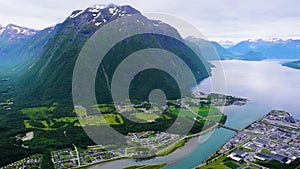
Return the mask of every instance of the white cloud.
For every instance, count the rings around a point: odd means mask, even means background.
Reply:
[[[172,0],[119,0],[74,0],[70,1],[54,0],[27,0],[29,1],[20,0],[0,1],[0,23],[4,25],[11,23],[34,28],[39,29],[61,22],[73,11],[77,9],[84,9],[98,3],[104,3],[129,4],[135,8],[142,12],[154,12],[165,13],[179,17],[196,26],[208,39],[215,40],[231,40],[238,41],[243,39],[258,38],[270,38],[274,37],[285,38],[300,38],[300,32],[299,28],[300,24],[300,12],[298,8],[300,5],[300,1],[296,0],[239,0],[183,0],[176,1]]]

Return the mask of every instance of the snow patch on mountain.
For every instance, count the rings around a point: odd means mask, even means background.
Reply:
[[[22,39],[36,34],[38,31],[33,29],[22,27],[21,27],[13,24],[9,24],[5,27],[0,26],[0,35],[3,36],[9,37],[9,39],[11,38],[18,39]]]
[[[225,48],[228,48],[233,46],[237,44],[237,42],[235,42],[227,40],[222,40],[217,42]]]
[[[99,4],[90,7],[84,10],[78,10],[73,12],[68,18],[73,19],[74,19],[82,15],[89,18],[91,17],[93,18],[89,19],[89,22],[94,24],[95,26],[99,26],[107,22],[107,20],[111,20],[108,18],[115,17],[122,17],[126,15],[128,15],[128,16],[133,13],[137,13],[139,12],[129,6],[119,6],[114,4],[104,5],[99,5]]]
[[[5,31],[5,27],[2,27],[0,24],[0,35]]]
[[[10,24],[5,28],[8,29],[15,30],[16,32],[16,34],[22,34],[28,36],[36,34],[37,31],[32,29],[26,28],[11,24]]]
[[[74,13],[70,15],[69,18],[75,18],[82,14],[84,11],[85,10],[81,10],[81,11],[72,12]]]

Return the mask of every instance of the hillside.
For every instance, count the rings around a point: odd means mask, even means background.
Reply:
[[[106,24],[124,15],[135,14],[138,19],[146,26],[165,31],[171,32],[178,37],[181,37],[174,28],[160,22],[149,20],[143,16],[136,10],[129,6],[122,6],[111,5],[104,7],[94,6],[82,11],[74,11],[63,23],[59,25],[55,34],[44,47],[43,51],[29,68],[17,77],[13,86],[17,92],[16,99],[16,104],[21,106],[40,105],[49,105],[54,101],[62,102],[70,106],[64,106],[72,108],[72,95],[71,97],[73,71],[75,62],[82,47],[88,39],[99,29],[104,25],[98,23]],[[199,57],[189,51],[183,50],[181,45],[164,38],[159,40],[154,36],[148,37],[139,37],[132,40],[132,42],[125,42],[128,44],[132,43],[136,45],[129,45],[118,48],[114,54],[107,60],[108,68],[115,67],[119,64],[122,59],[123,55],[121,51],[129,53],[142,48],[158,47],[169,48],[179,55],[183,60],[187,62],[195,74],[198,82],[208,76],[211,72],[206,72],[205,67],[199,59]],[[106,78],[100,68],[98,71],[96,82],[102,88],[97,88],[97,96],[106,102],[112,102],[109,89],[106,86]],[[149,81],[148,77],[136,77],[141,81],[148,81],[146,84],[138,83],[131,88],[151,90],[158,87],[156,83]],[[162,83],[168,83],[169,79],[159,74],[153,74],[153,79],[160,78]],[[175,83],[167,90],[172,91],[177,90]],[[170,98],[179,98],[178,93],[170,94]],[[145,99],[144,94],[136,97],[138,98]],[[114,70],[106,70],[107,73]],[[111,10],[116,10],[112,14]],[[153,26],[153,24],[158,24],[158,26]],[[142,46],[138,44],[147,45]],[[165,93],[171,93],[167,91]]]
[[[47,28],[40,31],[22,27],[10,24],[5,27],[2,27],[0,31],[0,64],[1,68],[0,77],[6,77],[16,75],[25,69],[29,67],[42,52],[45,46],[48,42],[51,37],[55,34],[56,28],[54,27]]]
[[[92,35],[109,23],[125,16],[134,18],[135,22],[127,24],[130,26],[139,25],[158,32],[166,32],[183,41],[176,29],[162,22],[148,19],[135,9],[129,6],[120,6],[111,4],[106,6],[96,5],[83,10],[76,10],[63,22],[55,26],[40,31],[18,43],[21,48],[14,54],[5,55],[7,62],[13,63],[6,71],[15,66],[19,68],[16,73],[8,74],[0,82],[1,105],[0,110],[0,129],[2,133],[0,137],[1,166],[8,164],[18,159],[24,158],[30,154],[43,154],[43,168],[53,168],[49,152],[58,149],[74,147],[66,137],[65,132],[76,146],[84,148],[95,143],[85,134],[75,115],[72,94],[72,80],[75,63],[83,47]],[[169,110],[162,114],[158,114],[154,108],[154,114],[149,115],[144,113],[132,114],[132,118],[145,121],[150,119],[152,122],[142,124],[133,122],[121,116],[112,103],[112,98],[108,82],[112,81],[112,76],[116,68],[130,54],[140,50],[155,48],[168,50],[177,56],[188,65],[195,78],[199,82],[210,75],[210,64],[203,59],[202,63],[200,56],[196,54],[185,45],[176,39],[164,36],[159,36],[150,33],[129,38],[115,45],[106,57],[98,70],[95,83],[86,85],[96,85],[96,96],[99,101],[97,106],[106,113],[103,117],[87,118],[87,125],[95,121],[98,126],[86,126],[98,130],[97,135],[105,134],[109,125],[105,124],[107,119],[112,126],[121,133],[126,134],[130,131],[160,130],[164,131],[173,124],[178,115]],[[176,99],[181,97],[178,86],[174,79],[162,71],[151,69],[137,74],[130,85],[130,97],[134,103],[144,100],[148,100],[149,92],[155,89],[162,89],[166,94],[167,99]],[[104,144],[111,140],[121,144],[123,138],[111,133],[107,138],[101,140]],[[34,131],[34,139],[27,141],[16,140],[16,136],[21,137],[25,134]],[[205,121],[200,121],[192,127],[192,132],[201,131]],[[188,124],[193,124],[194,120],[190,117],[185,117],[178,117]],[[172,60],[168,60],[169,66],[179,69],[177,63]],[[189,86],[184,86],[184,93],[190,93]],[[141,109],[149,107],[147,102]],[[220,114],[224,122],[226,117]],[[6,57],[11,56],[16,60]],[[160,60],[159,55],[155,59]],[[210,110],[206,106],[205,111]],[[212,120],[218,120],[215,116]]]

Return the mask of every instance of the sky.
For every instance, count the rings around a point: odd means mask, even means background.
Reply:
[[[3,27],[9,23],[16,24],[22,26],[38,29],[42,29],[64,21],[75,9],[84,9],[95,4],[107,4],[112,3],[122,5],[130,5],[143,13],[163,13],[180,18],[193,25],[208,39],[226,44],[226,40],[236,42],[249,39],[270,39],[274,38],[289,39],[300,39],[300,1],[296,0],[42,0],[4,0],[0,2],[0,23]]]

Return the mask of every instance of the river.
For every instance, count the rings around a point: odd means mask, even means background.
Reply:
[[[201,83],[198,88],[207,93],[214,92],[246,98],[250,100],[247,105],[241,106],[230,106],[224,108],[224,112],[228,117],[225,125],[238,129],[242,129],[267,113],[273,109],[283,109],[292,113],[296,118],[300,118],[300,104],[298,104],[300,97],[300,71],[282,66],[280,60],[252,61],[248,61],[226,60],[217,65],[212,72],[212,76]],[[219,128],[201,137],[191,139],[185,146],[166,156],[138,162],[128,159],[101,164],[90,167],[91,168],[116,169],[135,165],[168,163],[169,165],[163,168],[170,169],[187,169],[195,167],[217,150],[232,137],[235,133],[226,129]],[[211,89],[211,83],[214,81],[218,81],[219,76],[217,74],[221,72],[225,74],[226,90],[217,88]]]

